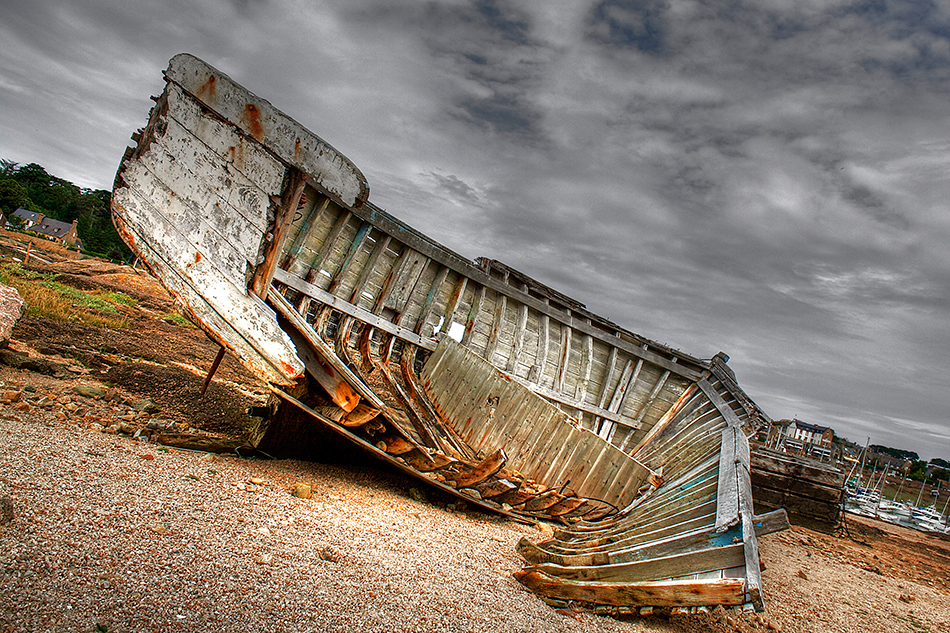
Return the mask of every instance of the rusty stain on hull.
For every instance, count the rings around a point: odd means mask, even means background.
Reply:
[[[557,521],[563,528],[544,543],[521,542],[518,549],[529,565],[517,578],[551,603],[577,601],[613,607],[763,603],[755,535],[784,528],[783,514],[753,515],[749,483],[747,434],[768,419],[738,386],[723,353],[704,361],[644,338],[588,311],[582,304],[495,260],[466,260],[369,202],[367,180],[348,159],[314,134],[197,58],[182,54],[170,60],[165,89],[118,170],[111,208],[121,235],[207,332],[272,387],[271,418],[262,421],[256,440],[272,452],[295,449],[287,426],[300,417],[470,504],[523,519]]]

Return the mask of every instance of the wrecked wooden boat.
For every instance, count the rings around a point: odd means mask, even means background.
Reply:
[[[115,224],[126,241],[203,329],[272,387],[272,408],[254,441],[262,451],[312,447],[330,433],[473,505],[519,517],[559,521],[565,527],[545,543],[522,542],[518,548],[529,564],[518,579],[546,599],[623,608],[658,606],[763,605],[756,536],[786,525],[783,512],[754,516],[749,479],[748,434],[768,419],[738,386],[723,354],[705,361],[646,339],[588,311],[584,305],[507,266],[490,259],[467,260],[368,202],[369,185],[359,169],[328,143],[201,60],[184,53],[172,59],[146,127],[135,134],[118,170],[112,202]]]

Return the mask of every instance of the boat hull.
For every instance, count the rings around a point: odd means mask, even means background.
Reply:
[[[584,305],[495,260],[468,261],[368,202],[367,180],[345,156],[272,106],[190,54],[175,56],[166,72],[166,87],[116,174],[112,205],[117,228],[139,256],[207,333],[234,354],[273,389],[270,412],[254,439],[271,448],[291,443],[289,419],[302,417],[406,472],[476,505],[525,519],[544,518],[571,526],[573,533],[523,550],[557,557],[560,566],[625,559],[632,551],[673,543],[684,534],[732,531],[735,542],[679,553],[677,574],[641,575],[646,567],[625,568],[621,578],[533,565],[519,579],[550,599],[592,596],[591,603],[696,606],[707,598],[676,598],[669,588],[679,585],[684,595],[709,595],[706,604],[762,604],[746,437],[765,417],[737,384],[722,354],[706,362],[642,337],[588,311]],[[620,582],[583,594],[575,582]]]

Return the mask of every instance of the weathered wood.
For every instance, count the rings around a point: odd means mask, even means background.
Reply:
[[[498,449],[473,468],[464,470],[453,478],[458,488],[475,486],[484,482],[503,468],[507,461],[507,457],[503,449]]]
[[[306,175],[298,169],[288,169],[279,204],[275,210],[275,217],[273,229],[265,237],[265,242],[262,253],[263,261],[256,269],[249,285],[249,290],[259,297],[265,299],[279,261],[281,248],[287,236],[306,182]]]
[[[345,301],[285,271],[278,269],[275,273],[276,280],[332,308],[340,311],[410,343],[429,350],[435,349],[437,343],[431,339],[422,338],[409,329],[397,325],[365,309]]]
[[[744,603],[745,584],[742,579],[695,580],[638,583],[611,583],[567,581],[552,578],[538,571],[515,571],[516,579],[536,593],[551,598],[617,606],[638,606],[645,605],[665,607],[678,606],[740,605]]]
[[[311,422],[320,425],[320,438],[348,438],[368,452],[465,500],[522,516],[582,518],[543,547],[525,548],[549,559],[524,576],[563,595],[602,604],[650,599],[648,604],[711,604],[748,599],[762,606],[746,434],[762,416],[738,386],[722,355],[705,362],[645,339],[587,311],[584,305],[496,261],[466,261],[366,201],[365,179],[337,152],[213,69],[187,56],[175,59],[140,146],[129,152],[117,178],[116,225],[216,340],[220,340],[270,383],[295,384],[293,395],[280,389],[274,422],[294,417],[298,437]],[[449,332],[462,344],[443,345]],[[634,447],[629,456],[611,443]],[[307,192],[304,205],[293,198]]]

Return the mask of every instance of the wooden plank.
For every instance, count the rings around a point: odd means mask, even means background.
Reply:
[[[622,583],[665,580],[687,575],[728,568],[744,564],[745,560],[742,543],[731,544],[672,554],[656,558],[629,562],[590,566],[565,566],[552,563],[544,563],[528,568],[552,577],[575,581],[592,581]]]
[[[435,340],[420,337],[409,329],[397,325],[363,308],[359,307],[304,281],[291,273],[278,269],[275,273],[276,280],[318,301],[383,331],[425,349],[434,350],[437,345]]]
[[[198,261],[191,272],[214,285],[212,292],[198,293],[190,278],[186,277],[177,259],[181,243],[173,237],[174,227],[170,226],[158,234],[154,234],[154,225],[141,222],[140,210],[149,204],[126,186],[114,191],[112,202],[117,230],[122,237],[149,265],[172,295],[178,298],[194,318],[213,339],[232,350],[246,367],[263,380],[279,384],[292,384],[294,380],[303,374],[304,366],[278,327],[272,311],[258,299],[245,294],[205,261]]]
[[[468,314],[466,318],[464,331],[461,342],[462,346],[469,346],[472,338],[472,334],[478,317],[482,301],[485,295],[486,289],[484,285],[479,285],[474,292],[472,304]]]
[[[327,209],[331,199],[321,195],[322,201],[316,202],[304,218],[294,238],[289,245],[284,244],[284,255],[280,264],[280,268],[287,270],[291,267],[298,257],[303,246],[309,236],[314,224]]]
[[[496,298],[494,316],[485,357],[491,363],[497,349],[501,333],[504,327],[505,316],[507,307],[507,297],[499,294]]]
[[[742,579],[731,579],[634,583],[603,583],[559,580],[537,571],[519,571],[514,574],[517,580],[538,594],[550,598],[616,606],[694,606],[739,605],[744,604],[745,584]]]
[[[365,177],[348,159],[323,140],[277,109],[268,102],[253,95],[224,74],[189,54],[179,54],[172,59],[165,74],[167,80],[177,84],[208,107],[259,142],[267,141],[268,149],[285,162],[310,175],[319,186],[348,206],[359,208],[368,197],[369,189]]]
[[[509,357],[506,369],[509,373],[515,373],[517,370],[517,366],[521,359],[524,347],[524,337],[528,319],[528,305],[518,302],[518,322],[516,327],[512,351]]]
[[[437,298],[446,279],[450,270],[447,266],[441,265],[425,299],[421,307],[420,312],[413,330],[414,332],[423,336],[433,336],[435,331],[431,331],[427,334],[423,332],[423,328],[435,307]]]
[[[753,476],[758,472],[763,476],[775,476],[810,482],[822,486],[835,489],[840,489],[844,486],[846,474],[840,470],[828,465],[818,466],[810,461],[800,460],[793,456],[760,449],[751,452],[751,465]]]
[[[721,447],[719,469],[718,502],[717,506],[716,529],[721,530],[733,525],[739,520],[738,480],[736,473],[737,427],[730,426],[722,430],[721,437]]]

